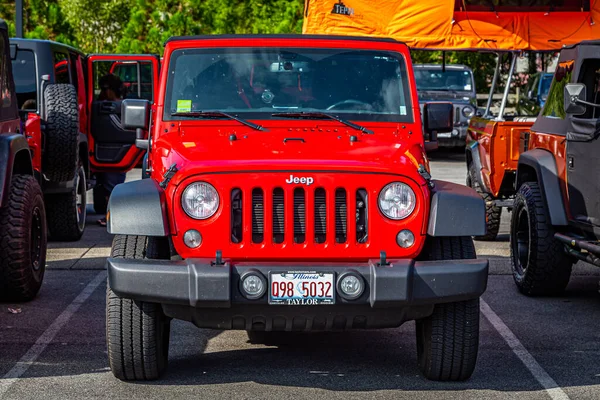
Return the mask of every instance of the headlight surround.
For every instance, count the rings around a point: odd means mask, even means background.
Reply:
[[[462,115],[466,118],[470,118],[475,114],[475,110],[473,107],[469,106],[464,106],[461,111]]]
[[[388,218],[394,220],[400,220],[406,218],[414,211],[416,204],[416,196],[413,190],[407,184],[399,182],[394,182],[385,186],[381,191],[378,197],[378,203],[380,211]]]
[[[219,198],[217,190],[210,184],[205,182],[194,182],[187,186],[183,192],[181,198],[182,207],[186,214],[192,218],[202,220],[209,218],[215,214],[219,206]]]

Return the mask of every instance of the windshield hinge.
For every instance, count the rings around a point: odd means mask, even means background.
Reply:
[[[176,162],[169,167],[169,168],[165,173],[163,176],[163,180],[159,185],[161,188],[165,189],[169,182],[176,173],[178,170]]]

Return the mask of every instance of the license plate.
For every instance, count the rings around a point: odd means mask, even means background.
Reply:
[[[335,294],[334,273],[300,272],[286,272],[284,273],[270,273],[269,286],[269,304],[276,305],[330,305],[335,303],[334,292]]]

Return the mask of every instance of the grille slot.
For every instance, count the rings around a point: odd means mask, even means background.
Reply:
[[[233,243],[240,243],[243,238],[243,214],[242,210],[243,204],[242,191],[238,188],[236,188],[231,191],[231,239]]]
[[[347,200],[346,191],[340,188],[336,190],[335,195],[335,227],[336,225],[335,233],[336,243],[345,243],[347,239],[347,206],[346,202]]]
[[[252,190],[252,241],[255,243],[261,243],[264,239],[264,197],[262,189],[256,188]]]
[[[285,235],[285,213],[284,192],[282,188],[275,188],[273,191],[273,203],[272,217],[273,219],[272,224],[273,238],[273,242],[277,244],[283,243]]]
[[[326,214],[327,216],[326,195],[324,188],[316,188],[314,195],[314,215],[315,243],[324,243],[326,240]]]
[[[306,217],[305,213],[306,209],[305,204],[305,194],[304,189],[300,188],[296,188],[294,191],[294,205],[293,209],[294,213],[294,243],[304,243],[306,238],[305,239],[306,227]]]
[[[364,189],[358,189],[356,192],[356,237],[358,243],[365,243],[368,239],[368,202],[367,191]]]

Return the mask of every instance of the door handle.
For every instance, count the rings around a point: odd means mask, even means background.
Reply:
[[[116,113],[116,108],[114,105],[110,104],[102,104],[101,107],[101,111],[112,114]]]

